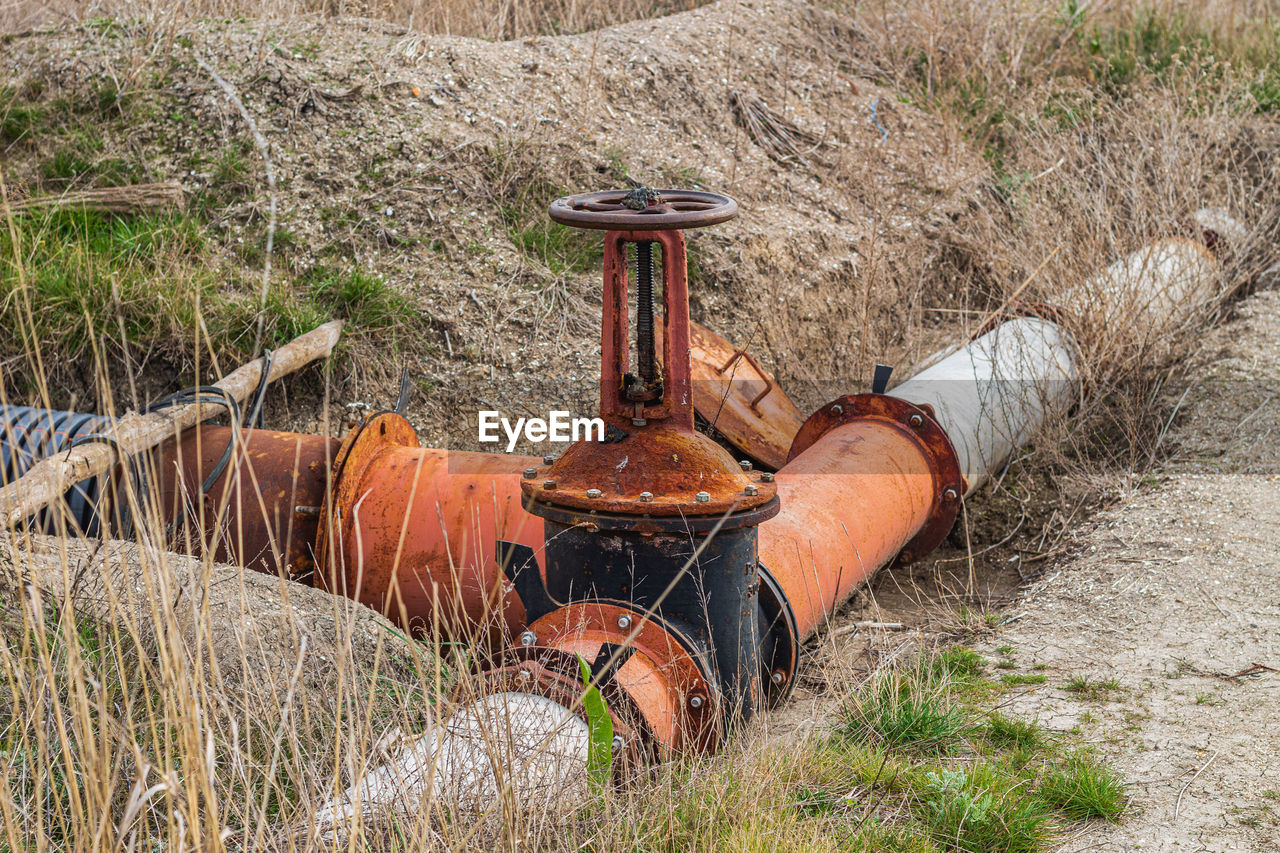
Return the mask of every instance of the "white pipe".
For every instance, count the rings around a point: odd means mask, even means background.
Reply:
[[[1078,376],[1074,341],[1054,323],[1038,318],[1028,317],[1009,320],[893,389],[892,395],[918,405],[929,404],[955,448],[970,493],[1018,447],[1025,443],[1051,412],[1070,406]]]
[[[501,808],[504,798],[510,798],[520,809],[535,808],[565,799],[576,803],[586,796],[587,726],[575,713],[548,698],[530,694],[507,692],[484,696],[458,710],[444,727],[430,729],[394,759],[377,768],[317,812],[314,826],[339,844],[349,837],[354,824],[392,815],[412,816],[440,804],[452,812],[480,816]]]
[[[938,421],[951,439],[970,494],[1040,429],[1051,414],[1066,411],[1076,398],[1080,355],[1075,340],[1060,326],[1048,320],[1029,317],[1010,320],[932,364],[891,391],[893,396],[933,407]],[[1200,309],[1224,297],[1220,265],[1201,243],[1184,239],[1164,239],[1151,244],[1108,266],[1081,287],[1070,291],[1055,302],[1076,321],[1117,334],[1133,334],[1156,339],[1179,328]],[[1192,217],[1201,228],[1212,231],[1229,244],[1242,245],[1248,230],[1222,211],[1200,210]]]

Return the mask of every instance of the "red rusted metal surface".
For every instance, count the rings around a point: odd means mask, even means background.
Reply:
[[[693,396],[690,382],[688,300],[683,236],[677,231],[611,231],[606,234],[601,369],[601,416],[611,429],[606,441],[581,441],[568,448],[549,469],[538,467],[537,476],[524,483],[525,496],[543,503],[592,511],[657,516],[717,515],[764,505],[775,496],[771,486],[754,481],[722,447],[693,428]],[[662,246],[663,278],[662,349],[665,354],[660,397],[646,402],[626,397],[630,335],[626,242],[656,242]]]
[[[661,189],[657,191],[659,202],[638,210],[628,205],[627,200],[632,193],[626,190],[614,190],[581,194],[558,199],[551,204],[549,214],[553,221],[576,228],[621,231],[640,231],[666,229],[689,229],[719,224],[734,218],[738,212],[738,206],[732,199],[718,194],[687,190]]]
[[[690,339],[685,242],[680,231],[610,231],[605,236],[603,311],[601,354],[601,417],[609,424],[626,429],[634,427],[633,418],[649,421],[664,421],[666,426],[689,429],[693,427],[693,408],[689,360]],[[654,401],[638,403],[626,397],[625,378],[629,371],[630,321],[628,310],[628,271],[626,243],[656,242],[662,246],[663,281],[663,301],[661,347],[666,357],[663,370],[661,397]]]
[[[898,557],[904,561],[935,547],[954,521],[964,486],[950,442],[925,410],[884,394],[842,397],[813,414],[797,436],[789,462],[775,475],[782,508],[778,516],[761,526],[759,534],[760,564],[778,584],[793,610],[800,640],[809,637],[841,603],[876,571]]]
[[[504,643],[524,625],[524,609],[503,576],[497,557],[498,541],[526,544],[540,554],[543,543],[542,521],[524,512],[520,489],[522,471],[542,463],[540,459],[519,456],[422,449],[412,428],[401,416],[385,412],[363,422],[344,442],[337,456],[333,486],[317,548],[318,578],[327,589],[362,602],[417,634],[438,629],[444,637],[490,645]]]
[[[691,364],[694,406],[698,414],[741,452],[775,470],[785,464],[791,443],[804,420],[794,403],[749,353],[735,348],[723,338],[706,328],[691,322]]]
[[[524,482],[526,496],[544,503],[589,511],[657,516],[717,515],[766,505],[775,495],[773,484],[759,481],[759,477],[743,470],[726,451],[707,436],[689,429],[634,428],[612,443],[580,442],[570,446],[549,468],[539,466],[537,476]],[[696,498],[701,491],[707,498],[702,502]]]
[[[316,539],[320,505],[325,501],[329,463],[338,450],[339,440],[319,436],[261,430],[241,430],[241,442],[231,463],[202,499],[199,494],[204,480],[214,470],[234,432],[231,427],[203,425],[190,429],[158,448],[156,458],[159,505],[167,523],[178,517],[180,506],[185,523],[174,533],[174,547],[203,554],[211,551],[213,559],[243,565],[257,570],[299,577],[308,574],[314,567],[312,548]]]
[[[539,647],[549,647],[595,662],[606,643],[636,650],[614,672],[611,682],[625,693],[643,723],[645,732],[667,752],[713,750],[721,737],[714,684],[708,681],[693,655],[691,642],[682,642],[675,630],[636,610],[607,602],[586,601],[573,603],[539,619],[529,627]]]

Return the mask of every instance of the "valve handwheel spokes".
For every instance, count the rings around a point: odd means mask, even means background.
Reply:
[[[558,199],[551,204],[549,214],[554,221],[568,226],[586,229],[622,231],[654,231],[698,228],[722,223],[735,217],[738,212],[737,202],[721,194],[689,190],[639,188],[635,190],[614,190],[575,195]]]

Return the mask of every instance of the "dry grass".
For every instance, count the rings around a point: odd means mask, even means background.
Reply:
[[[418,732],[435,716],[459,671],[447,646],[414,644],[345,602],[168,555],[145,527],[130,570],[115,550],[11,540],[0,543],[0,570],[7,583],[0,619],[0,745],[8,769],[0,783],[0,850],[304,849],[316,807],[379,762],[391,731]],[[883,81],[954,126],[987,157],[992,177],[966,216],[914,236],[894,267],[871,259],[843,281],[862,312],[836,318],[859,326],[858,339],[834,346],[830,364],[782,363],[783,372],[850,381],[888,352],[905,358],[923,344],[970,333],[1028,277],[1027,295],[1047,302],[1086,285],[1100,266],[1159,237],[1184,232],[1189,214],[1206,204],[1230,209],[1254,226],[1248,242],[1230,252],[1221,292],[1242,292],[1268,264],[1278,232],[1276,142],[1264,120],[1276,107],[1276,25],[1269,6],[1216,2],[1168,6],[1143,17],[1119,7],[1081,12],[1032,5],[879,0],[836,9],[852,13],[849,71]],[[885,766],[912,780],[910,759],[895,748],[832,753],[813,737],[788,746],[789,760],[752,731],[720,757],[667,766],[579,812],[522,813],[505,797],[484,820],[434,809],[415,822],[369,828],[377,849],[835,849],[951,850],[958,846],[921,830],[915,807],[941,785],[878,789]],[[1043,501],[1042,473],[1127,476],[1148,466],[1170,407],[1166,390],[1179,381],[1178,362],[1194,350],[1195,333],[1225,310],[1214,304],[1190,304],[1168,327],[1072,328],[1086,351],[1084,404],[1003,477],[984,508]],[[430,29],[493,37],[581,28],[654,10],[651,6],[591,3],[543,6],[460,3],[394,7],[275,7],[276,15],[359,12]],[[37,355],[55,334],[26,312],[6,370],[30,380],[32,397],[49,397]],[[243,6],[175,6],[170,13],[138,8],[162,29]],[[174,335],[197,366],[209,356],[200,314]],[[22,4],[6,11],[8,27],[49,20],[70,10]],[[21,296],[31,281],[17,252],[6,267],[6,298]],[[838,666],[817,676],[837,699],[850,695],[856,679]],[[75,5],[75,15],[130,14],[133,7]],[[870,813],[832,795],[843,784],[854,799],[876,792]],[[857,166],[834,157],[826,177],[852,181]],[[82,351],[93,351],[109,333],[89,323]],[[546,259],[560,249],[521,232]],[[270,631],[256,629],[249,616],[271,611]],[[515,205],[524,200],[490,187],[480,192]],[[566,287],[548,297],[556,307],[575,295]],[[524,173],[499,169],[502,180],[527,183]],[[112,383],[103,377],[98,392],[109,405]]]
[[[105,17],[144,21],[157,29],[188,26],[193,21],[209,18],[229,18],[247,15],[275,20],[290,20],[301,16],[358,17],[382,20],[420,31],[502,40],[543,34],[576,33],[627,21],[658,16],[703,5],[707,0],[487,0],[281,0],[266,5],[238,0],[203,0],[166,7],[135,0],[110,0],[85,3],[35,0],[17,0],[0,9],[0,32],[14,32],[70,20],[88,20]]]

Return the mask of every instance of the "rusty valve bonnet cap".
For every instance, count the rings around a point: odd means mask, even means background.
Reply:
[[[753,472],[744,472],[730,454],[705,435],[692,431],[644,428],[612,443],[580,442],[569,447],[550,469],[542,472],[555,486],[549,489],[541,476],[521,483],[526,498],[558,506],[611,513],[631,513],[655,516],[716,515],[764,506],[776,496],[776,487]],[[710,496],[704,501],[698,499],[699,492]]]

